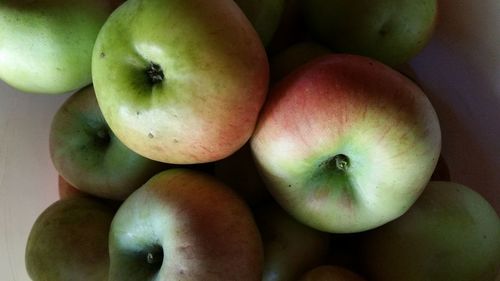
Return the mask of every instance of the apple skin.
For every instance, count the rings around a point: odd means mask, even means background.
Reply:
[[[366,281],[360,275],[345,268],[337,266],[331,265],[323,265],[314,268],[304,274],[298,281]]]
[[[109,15],[123,1],[109,0],[41,0],[37,1],[17,0],[7,0],[0,3],[0,37],[3,41],[0,45],[0,78],[13,87],[24,92],[48,94],[57,94],[69,92],[78,89],[91,83],[91,59],[93,46],[99,30]]]
[[[330,242],[330,234],[313,229],[297,221],[289,215],[280,207],[276,203],[272,202],[256,208],[254,214],[262,237],[264,248],[264,267],[262,281],[281,281],[296,280],[304,272],[312,268],[321,264],[326,259]]]
[[[424,0],[420,1],[406,0],[393,0],[375,1],[365,0],[361,1],[335,0],[328,1],[320,0],[302,1],[305,20],[310,31],[319,40],[337,52],[343,52],[357,54],[371,57],[391,66],[396,66],[406,62],[423,49],[431,38],[435,28],[438,10],[438,0]]]
[[[185,169],[170,169],[156,175],[123,202],[112,222],[109,244],[110,250],[110,281],[146,280],[260,280],[262,272],[263,250],[260,234],[250,209],[239,196],[228,187],[214,177],[201,172]]]
[[[66,181],[63,177],[59,175],[58,178],[58,189],[59,199],[63,199],[75,197],[81,197],[90,196],[90,195],[78,189]]]
[[[281,19],[281,16],[284,10],[285,4],[285,0],[234,0],[250,21],[257,32],[264,46],[268,45],[277,29]]]
[[[403,75],[387,66],[367,57],[345,54],[334,54],[321,57],[303,66],[280,81],[270,92],[250,144],[259,170],[270,192],[279,204],[299,221],[319,230],[340,233],[358,232],[377,227],[400,216],[413,204],[427,184],[435,167],[440,153],[441,137],[439,123],[435,110],[421,89]]]
[[[108,236],[111,222],[117,209],[96,198],[84,197],[74,197],[56,201],[41,213],[34,223],[29,234],[25,254],[26,269],[32,281],[79,281],[98,280],[107,281],[109,263],[108,246]]]
[[[480,194],[465,186],[454,182],[436,181],[431,181],[416,203],[403,216],[379,228],[366,232],[361,241],[362,259],[368,279],[375,281],[381,280],[388,281],[398,280],[413,281],[421,280],[434,281],[450,280],[457,281],[481,281],[494,280],[497,273],[500,268],[500,219],[491,205]]]
[[[154,0],[128,0],[111,15],[99,33],[94,50],[92,69],[94,86],[99,104],[111,129],[124,144],[143,156],[158,161],[177,164],[190,164],[216,161],[228,156],[243,146],[251,136],[268,89],[269,67],[265,50],[256,31],[236,3],[231,0],[172,0],[168,1]]]
[[[49,148],[51,160],[59,174],[71,185],[84,192],[98,197],[116,200],[123,200],[131,193],[142,185],[152,176],[158,172],[166,169],[169,165],[142,157],[125,146],[113,133],[109,128],[103,117],[97,102],[94,91],[92,86],[88,86],[71,95],[61,106],[54,116],[51,125],[49,139]]]

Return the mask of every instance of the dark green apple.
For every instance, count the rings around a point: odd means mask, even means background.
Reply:
[[[251,136],[261,107],[264,102],[268,87],[269,69],[266,52],[258,35],[242,11],[233,0],[128,0],[111,15],[99,33],[94,50],[92,64],[93,81],[98,101],[107,122],[118,138],[128,147],[147,158],[163,162],[178,164],[189,164],[211,162],[225,158],[243,146]]]
[[[262,281],[281,281],[296,280],[306,271],[323,263],[328,253],[330,238],[329,234],[311,228],[299,222],[293,218],[275,203],[272,203],[261,206],[255,210],[255,214],[256,220],[261,233],[264,246],[264,269]]]
[[[242,10],[255,28],[261,39],[264,46],[268,45],[275,32],[279,25],[285,4],[285,0],[234,0]]]
[[[0,55],[0,78],[13,87],[25,92],[55,94],[73,91],[91,83],[91,59],[92,51],[98,32],[109,15],[122,1],[114,0],[2,0],[0,4]]]
[[[359,1],[341,0],[326,1],[322,0],[301,0],[305,15],[305,19],[310,31],[320,40],[335,51],[352,53],[371,57],[391,66],[396,66],[406,62],[415,55],[427,44],[433,33],[437,16],[438,5],[436,0],[423,0],[419,1],[407,0],[389,0],[377,1],[363,0]]]
[[[212,176],[201,172],[185,169],[170,169],[154,176],[144,185],[131,194],[122,204],[113,220],[110,233],[110,281],[189,280],[219,281],[224,280],[261,280],[263,254],[262,243],[258,229],[250,209],[235,192]]]
[[[52,121],[49,140],[51,160],[59,174],[70,184],[83,192],[100,197],[118,200],[124,200],[129,194],[147,181],[151,176],[168,167],[166,164],[154,161],[141,156],[129,149],[115,136],[106,123],[98,105],[92,85],[88,86],[71,95],[55,114]]]
[[[478,193],[467,187],[457,183],[441,181],[431,181],[415,204],[401,217],[376,229],[364,233],[361,242],[361,256],[368,279],[375,281],[422,281],[441,281],[445,280],[462,281],[494,281],[500,267],[500,218],[488,201]]]
[[[233,154],[221,160],[214,162],[214,172],[215,176],[234,190],[243,197],[244,200],[252,207],[259,205],[266,201],[271,200],[271,197],[257,170],[249,145],[245,144],[243,147]]]
[[[347,269],[342,267],[330,265],[323,265],[314,268],[305,273],[298,281],[365,281],[365,279],[358,274]]]
[[[74,197],[57,201],[41,213],[32,226],[27,242],[25,256],[26,268],[30,277],[34,281],[107,281],[109,267],[108,236],[112,219],[115,213],[116,209],[105,202],[95,198],[85,197]]]
[[[270,58],[270,73],[272,82],[276,82],[282,79],[283,77],[292,72],[299,67],[315,58],[328,54],[332,53],[330,49],[316,42],[312,41],[304,41],[292,45],[280,52]]]

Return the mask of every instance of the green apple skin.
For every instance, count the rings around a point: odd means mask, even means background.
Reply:
[[[255,217],[262,237],[264,248],[264,267],[262,281],[281,281],[296,280],[306,271],[321,264],[326,259],[330,242],[330,234],[313,229],[299,222],[286,213],[283,209],[273,202],[260,206],[255,211]]]
[[[74,197],[56,201],[41,213],[34,223],[29,234],[25,254],[26,269],[32,281],[90,281],[107,281],[109,263],[108,244],[108,236],[110,227],[116,208],[96,198],[84,197]]]
[[[249,144],[247,143],[240,149],[231,155],[221,160],[214,162],[214,175],[219,179],[238,193],[247,203],[251,207],[259,206],[259,205],[272,199],[256,167]]]
[[[310,31],[322,42],[333,49],[334,51],[352,53],[371,57],[391,66],[396,66],[406,62],[423,49],[431,38],[434,31],[438,9],[437,0],[428,0],[416,1],[408,0],[360,1],[338,0],[327,1],[319,0],[302,1],[305,20]]]
[[[329,265],[321,265],[310,270],[303,275],[298,281],[365,281],[365,279],[358,274],[347,269],[339,266]]]
[[[281,19],[281,16],[284,10],[285,4],[285,0],[234,0],[250,21],[257,32],[264,46],[268,45],[277,29]]]
[[[109,244],[110,250],[110,281],[185,280],[260,280],[262,272],[263,250],[260,234],[250,209],[239,196],[228,187],[214,177],[201,172],[185,169],[170,169],[156,175],[123,202],[112,222]]]
[[[269,67],[265,50],[257,33],[241,10],[233,0],[128,0],[115,11],[105,23],[98,36],[94,50],[92,69],[94,86],[99,104],[111,129],[124,144],[143,156],[158,161],[177,164],[190,164],[216,161],[225,158],[239,149],[248,141],[254,129],[258,115],[268,90]]]
[[[404,76],[386,65],[366,57],[346,54],[333,54],[321,57],[301,67],[280,81],[271,91],[251,141],[251,146],[259,170],[270,192],[280,205],[299,221],[319,230],[335,233],[359,232],[380,226],[400,216],[413,204],[427,184],[435,167],[440,153],[441,137],[439,122],[433,106],[419,87]]]
[[[69,92],[78,89],[91,83],[91,59],[93,46],[100,28],[111,13],[122,1],[110,0],[39,0],[35,1],[21,0],[6,0],[0,3],[0,63],[0,78],[12,87],[25,92],[47,94],[57,94]]]
[[[305,41],[294,44],[280,52],[270,58],[270,75],[272,83],[281,80],[283,77],[292,72],[300,66],[310,61],[323,55],[332,54],[331,50],[323,45],[313,41]]]
[[[433,281],[451,280],[456,281],[493,281],[500,268],[500,218],[488,201],[478,193],[461,184],[443,181],[431,181],[416,203],[401,217],[379,228],[366,232],[361,242],[362,260],[369,280],[377,281],[381,280],[388,281],[404,280],[409,281],[418,281],[422,280]]]
[[[73,186],[84,192],[96,196],[116,200],[123,200],[131,193],[147,181],[152,176],[162,170],[166,169],[169,165],[143,157],[126,147],[113,133],[108,126],[101,112],[92,86],[88,86],[71,95],[62,105],[54,116],[51,125],[49,139],[50,157],[55,168],[64,179]]]

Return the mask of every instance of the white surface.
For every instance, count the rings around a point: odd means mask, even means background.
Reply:
[[[430,96],[441,120],[443,133],[443,154],[450,167],[453,180],[467,185],[479,191],[500,211],[500,198],[498,194],[500,182],[500,38],[498,31],[500,24],[500,2],[496,0],[469,1],[441,0],[441,20],[432,42],[412,63],[418,78]],[[35,219],[46,207],[57,199],[56,173],[49,159],[48,146],[48,134],[52,116],[68,95],[56,96],[42,96],[19,93],[0,82],[0,281],[23,281],[28,280],[24,265],[24,250],[28,234]]]

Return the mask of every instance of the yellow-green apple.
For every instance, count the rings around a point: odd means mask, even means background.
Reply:
[[[406,0],[392,0],[376,1],[364,0],[360,1],[338,0],[325,1],[321,0],[308,0],[302,2],[305,20],[310,31],[321,41],[336,51],[358,54],[371,57],[391,66],[396,66],[406,62],[420,51],[427,44],[433,33],[436,21],[438,7],[437,0],[424,0],[420,1]]]
[[[107,122],[117,137],[131,149],[148,158],[159,161],[178,164],[189,164],[215,161],[227,157],[245,144],[253,132],[259,112],[264,102],[268,87],[269,69],[266,52],[258,35],[242,11],[233,0],[128,0],[111,15],[99,33],[93,53],[92,75],[98,101]]]
[[[0,65],[0,78],[13,87],[26,92],[52,94],[66,93],[80,88],[91,83],[91,60],[92,50],[99,30],[109,15],[122,1],[113,0],[5,0],[0,3]]]
[[[478,193],[468,187],[454,182],[438,181],[431,181],[415,204],[401,217],[376,229],[364,233],[361,242],[361,256],[368,279],[375,281],[393,281],[397,280],[414,281],[420,280],[435,281],[449,280],[458,281],[493,281],[500,267],[500,218],[488,201]]]
[[[122,204],[113,220],[110,233],[110,281],[185,280],[260,280],[262,273],[263,249],[260,234],[250,209],[236,193],[214,177],[201,172],[185,169],[169,169],[154,176],[144,185],[131,194]]]
[[[322,264],[327,256],[330,241],[330,237],[329,233],[322,232],[309,227],[299,222],[293,218],[274,202],[257,207],[255,211],[255,217],[261,234],[264,247],[264,267],[262,281],[281,281],[296,280],[306,271],[314,267]]]
[[[100,281],[107,281],[109,265],[108,242],[109,229],[116,209],[100,199],[88,197],[75,197],[56,201],[41,213],[34,223],[29,234],[25,252],[25,260],[27,272],[33,281],[87,281],[91,280]]]
[[[251,140],[251,146],[259,169],[271,194],[290,214],[303,223],[323,231],[342,233],[363,231],[382,225],[402,215],[415,201],[427,184],[435,167],[440,153],[441,137],[439,122],[433,106],[419,87],[400,73],[381,63],[367,57],[345,54],[333,54],[321,57],[301,67],[280,81],[271,91],[262,112],[255,132]]]
[[[223,182],[234,190],[252,207],[257,206],[272,199],[259,174],[256,167],[249,144],[247,143],[240,149],[231,155],[221,160],[214,162],[214,175]]]
[[[345,268],[337,266],[331,265],[321,265],[310,270],[303,275],[298,281],[365,281],[365,279],[358,274]]]
[[[103,117],[97,102],[94,91],[92,86],[88,86],[73,94],[64,102],[54,116],[51,125],[49,139],[50,156],[55,168],[68,183],[82,191],[99,197],[117,200],[123,200],[133,191],[141,186],[152,176],[167,167],[166,163],[157,162],[141,156],[128,148],[117,138],[109,128]]]
[[[270,58],[270,78],[273,83],[282,79],[283,77],[292,72],[300,66],[320,56],[332,53],[330,49],[314,41],[304,41],[292,45],[280,52]]]
[[[242,10],[252,24],[258,34],[264,46],[268,45],[279,25],[285,4],[285,0],[234,0]]]

